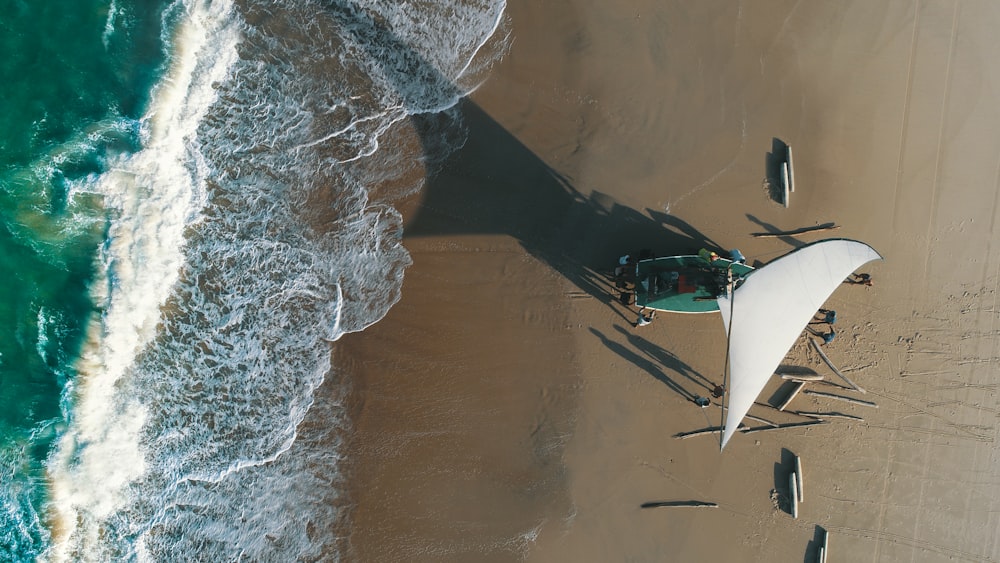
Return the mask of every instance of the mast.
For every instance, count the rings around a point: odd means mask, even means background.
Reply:
[[[733,322],[732,323],[734,296],[735,298],[735,283],[732,279],[731,264],[727,266],[728,273],[727,277],[729,281],[726,286],[726,292],[730,299],[730,321],[727,330],[727,342],[726,353],[723,376],[723,395],[720,426],[722,430],[719,434],[720,438],[720,452],[724,449],[723,441],[726,416],[728,409],[727,399],[729,398],[729,375],[730,371],[729,366],[731,339]]]

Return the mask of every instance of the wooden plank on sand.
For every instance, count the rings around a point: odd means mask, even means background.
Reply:
[[[714,434],[718,433],[722,431],[722,427],[711,427],[706,429],[679,433],[674,435],[674,438],[678,439],[682,439],[709,434]]]
[[[776,428],[777,424],[769,420],[758,417],[749,414],[745,414],[743,418],[749,419],[766,424],[770,426],[775,426]],[[727,409],[722,405],[717,404],[717,406],[725,411]]]
[[[778,373],[782,379],[791,381],[810,382],[823,381],[824,377],[822,374],[811,374],[803,373],[799,374],[793,373]]]
[[[791,192],[795,191],[794,171],[793,164],[793,160],[792,147],[786,144],[786,151],[787,153],[786,157],[788,170],[789,180],[789,187]]]
[[[796,491],[798,502],[802,503],[804,499],[803,490],[803,482],[802,465],[799,456],[796,456],[795,461],[795,470],[796,480],[797,486]]]
[[[791,501],[791,511],[793,518],[798,519],[798,507],[797,488],[798,490],[796,475],[794,472],[789,474],[789,490],[790,492],[789,497]]]
[[[794,385],[788,395],[778,408],[779,411],[784,411],[785,409],[797,395],[802,389],[805,385],[805,382],[801,381],[797,381]]]
[[[821,420],[810,420],[810,421],[782,424],[778,424],[768,423],[772,425],[768,426],[750,428],[742,426],[737,430],[744,434],[748,434],[765,431],[801,427],[827,423],[827,421]],[[722,427],[717,426],[704,429],[674,434],[674,439],[684,439],[692,437],[719,433],[722,431]]]
[[[841,413],[831,412],[824,413],[820,412],[798,411],[788,411],[794,414],[806,417],[819,419],[830,418],[844,419],[864,422],[863,418],[858,416]]]
[[[782,429],[810,426],[818,424],[825,424],[827,421],[819,420],[812,420],[810,421],[782,424],[772,427],[761,427],[741,429],[740,431],[745,434],[749,434],[759,432]]]
[[[879,408],[876,403],[829,393],[808,390],[803,393],[811,395],[820,396],[848,402],[854,404]]]
[[[644,509],[648,508],[669,507],[700,508],[717,508],[718,504],[713,502],[695,501],[655,501],[643,503],[640,507]]]
[[[810,342],[821,358],[835,374],[846,382],[850,387],[859,392],[864,394],[866,391],[844,375],[834,366],[832,362],[821,348],[815,339],[809,338]]]
[[[790,194],[789,171],[787,162],[782,164],[781,173],[781,183],[783,191],[783,204],[785,208],[789,207]]]
[[[841,227],[832,223],[826,223],[826,224],[789,231],[770,232],[758,233],[752,233],[751,236],[758,238],[772,238],[786,236],[797,236],[810,233],[825,231],[835,230]]]

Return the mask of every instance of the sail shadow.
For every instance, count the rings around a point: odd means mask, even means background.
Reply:
[[[585,193],[578,189],[573,179],[548,165],[512,133],[469,98],[461,98],[456,106],[445,111],[455,118],[454,127],[465,127],[468,136],[462,148],[444,157],[440,153],[442,124],[450,122],[439,114],[413,110],[409,119],[420,140],[426,161],[431,161],[423,190],[407,216],[403,239],[429,236],[506,235],[515,238],[528,253],[553,268],[584,292],[617,311],[623,298],[610,277],[619,256],[649,247],[657,255],[696,253],[700,247],[715,246],[701,233],[683,221],[660,212],[640,211],[621,204],[598,187]],[[326,9],[385,73],[383,77],[400,95],[405,108],[419,108],[427,91],[451,93],[457,97],[462,92],[428,60],[393,32],[388,22],[356,2],[330,2]]]

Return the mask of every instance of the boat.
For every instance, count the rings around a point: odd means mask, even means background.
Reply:
[[[808,324],[836,288],[858,268],[883,257],[868,244],[850,239],[826,239],[802,246],[757,269],[746,265],[738,251],[733,251],[728,259],[703,249],[698,255],[640,259],[635,266],[636,305],[666,312],[689,313],[720,312],[727,335],[727,381],[724,387],[725,416],[720,447],[724,448],[775,371]]]
[[[710,313],[720,311],[717,298],[755,269],[747,265],[739,250],[731,251],[729,259],[703,248],[697,255],[687,255],[660,257],[651,257],[638,260],[635,265],[635,303],[640,307],[666,312],[690,314]]]

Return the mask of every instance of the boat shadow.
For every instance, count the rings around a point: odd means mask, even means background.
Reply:
[[[781,166],[787,160],[788,148],[788,144],[782,140],[776,137],[772,139],[772,148],[770,152],[766,153],[764,166],[765,172],[764,182],[767,188],[768,197],[776,203],[783,204],[784,195],[781,183]]]
[[[819,525],[815,525],[813,538],[807,543],[806,550],[803,559],[803,563],[810,563],[821,560],[819,556],[821,547],[824,547],[826,538],[828,531]],[[824,562],[827,559],[823,558]]]
[[[791,498],[797,492],[789,490],[789,475],[795,472],[795,454],[786,448],[781,448],[780,460],[774,464],[774,489],[777,494],[777,500],[778,508],[789,515],[792,515]]]

